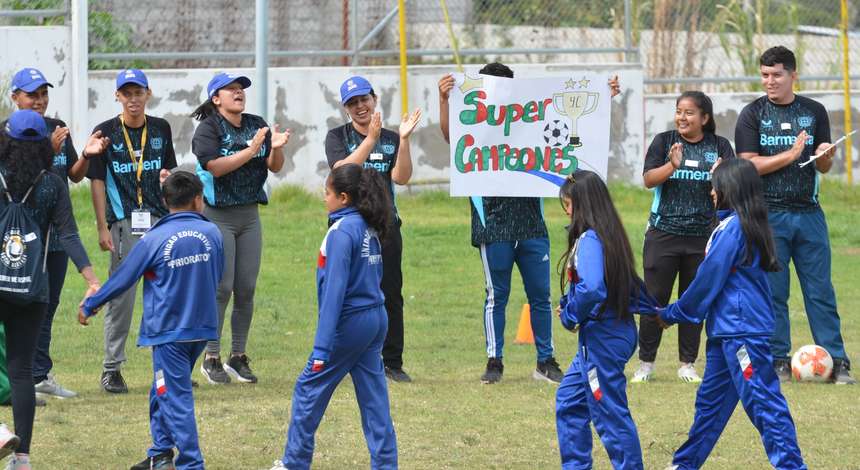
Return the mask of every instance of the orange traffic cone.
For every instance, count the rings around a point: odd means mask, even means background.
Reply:
[[[534,344],[534,337],[531,324],[530,315],[530,308],[529,304],[524,304],[522,308],[517,334],[514,343],[517,344]]]

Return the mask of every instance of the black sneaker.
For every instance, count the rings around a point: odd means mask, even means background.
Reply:
[[[173,461],[173,450],[169,450],[153,457],[148,457],[134,466],[130,467],[130,470],[152,470],[156,469],[161,470],[174,470],[175,468]]]
[[[401,368],[396,368],[385,366],[385,374],[387,378],[395,382],[407,383],[411,383],[412,381],[411,377]]]
[[[538,362],[535,370],[533,373],[533,378],[537,380],[543,380],[555,384],[559,384],[563,378],[563,373],[554,357],[551,357],[543,362]]]
[[[503,363],[501,358],[489,358],[487,364],[485,373],[481,377],[481,382],[485,384],[491,384],[499,382],[502,378],[504,368]]]
[[[219,357],[205,357],[200,367],[200,371],[210,384],[226,384],[230,383],[230,377],[225,370]]]
[[[246,383],[257,383],[258,380],[249,367],[250,359],[245,355],[243,354],[238,356],[231,356],[227,363],[223,365],[224,371],[233,379],[239,382]]]
[[[850,375],[850,364],[846,361],[842,359],[835,359],[831,377],[831,378],[834,383],[838,385],[853,385],[858,382]]]
[[[115,393],[128,393],[128,387],[119,370],[114,370],[112,371],[103,371],[101,378],[101,386],[106,392]]]

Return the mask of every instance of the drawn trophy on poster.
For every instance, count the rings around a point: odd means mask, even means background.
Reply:
[[[596,110],[598,103],[599,93],[593,92],[580,91],[576,92],[571,92],[555,93],[553,96],[553,106],[559,115],[568,117],[571,121],[570,144],[575,147],[581,147],[582,143],[577,131],[577,121],[581,116],[589,114]],[[558,104],[561,99],[561,105]]]

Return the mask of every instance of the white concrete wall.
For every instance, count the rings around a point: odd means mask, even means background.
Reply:
[[[287,162],[283,170],[270,180],[274,184],[285,182],[317,190],[328,170],[324,155],[324,140],[327,130],[347,121],[339,101],[339,85],[346,77],[356,74],[365,75],[375,85],[386,128],[396,128],[400,111],[399,76],[397,67],[350,68],[346,67],[319,68],[273,68],[269,71],[270,93],[269,113],[279,125],[292,129],[292,138],[286,150]],[[71,86],[70,32],[68,26],[52,27],[0,27],[0,119],[11,110],[7,84],[16,70],[28,66],[38,67],[55,86],[50,93],[49,115],[60,117],[79,128],[73,135],[79,147],[90,129],[121,111],[113,96],[116,71],[90,71],[89,113],[81,119],[71,115]],[[573,74],[582,70],[618,71],[625,92],[613,100],[609,174],[611,179],[639,184],[645,148],[656,133],[672,128],[675,95],[644,96],[642,92],[643,71],[639,66],[617,64],[599,65],[530,65],[512,65],[518,77],[532,77]],[[172,125],[177,153],[182,164],[194,163],[189,147],[196,124],[188,115],[205,97],[205,87],[215,70],[191,69],[187,70],[147,70],[153,93],[149,113],[166,118]],[[452,70],[453,66],[412,66],[409,73],[409,107],[421,107],[425,112],[424,120],[412,139],[415,182],[442,181],[447,179],[449,154],[438,130],[437,80],[440,76]],[[737,116],[744,105],[759,95],[755,93],[712,94],[718,133],[732,140]],[[806,95],[822,102],[829,111],[834,140],[844,134],[842,94],[838,90],[830,92],[811,92]],[[852,108],[855,129],[860,128],[860,93],[854,92]],[[844,173],[844,150],[839,150],[833,174]],[[256,113],[255,86],[248,90],[248,112]],[[854,140],[854,169],[860,155],[860,137]],[[254,78],[253,69],[237,70]],[[479,66],[468,66],[469,72],[476,72]]]
[[[270,90],[269,113],[275,123],[292,131],[291,139],[286,148],[287,161],[283,170],[270,181],[274,184],[285,182],[318,190],[328,172],[324,151],[324,138],[329,129],[345,123],[347,119],[339,100],[339,86],[350,75],[364,75],[374,85],[385,127],[396,129],[401,115],[398,68],[394,67],[359,68],[329,67],[325,68],[273,68],[269,70]],[[619,65],[580,67],[569,65],[524,65],[513,67],[518,77],[536,77],[554,75],[570,75],[583,70],[609,70],[618,72],[624,88],[623,94],[614,100],[613,111],[610,168],[610,177],[638,182],[641,165],[644,122],[642,111],[642,72],[638,67]],[[413,182],[446,181],[450,154],[438,128],[438,79],[453,68],[446,66],[410,66],[409,79],[409,108],[421,107],[424,111],[424,119],[412,137]],[[166,118],[172,126],[176,153],[181,164],[195,162],[191,150],[191,141],[196,123],[188,116],[205,98],[205,86],[216,71],[204,69],[147,71],[153,97],[149,104],[149,114]],[[91,128],[121,111],[114,97],[115,71],[90,72],[90,94],[88,122]],[[257,113],[254,85],[248,91],[247,112]],[[253,71],[249,69],[232,70],[245,74],[254,79]],[[468,68],[476,73],[478,66]]]
[[[9,85],[13,75],[19,70],[26,67],[34,67],[40,70],[54,86],[50,91],[50,101],[47,115],[54,117],[60,117],[70,121],[72,91],[71,84],[71,63],[70,28],[65,26],[46,26],[44,27],[0,27],[0,93],[0,112],[2,119],[13,108],[9,93]]]

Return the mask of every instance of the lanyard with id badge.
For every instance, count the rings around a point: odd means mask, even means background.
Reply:
[[[131,231],[133,236],[142,236],[151,226],[151,213],[147,210],[143,209],[143,197],[141,181],[142,177],[144,158],[144,150],[147,137],[147,127],[145,119],[141,138],[141,148],[138,150],[134,150],[131,140],[123,120],[122,116],[120,116],[121,125],[124,138],[132,163],[136,164],[137,200],[138,208],[133,210],[131,214]]]

